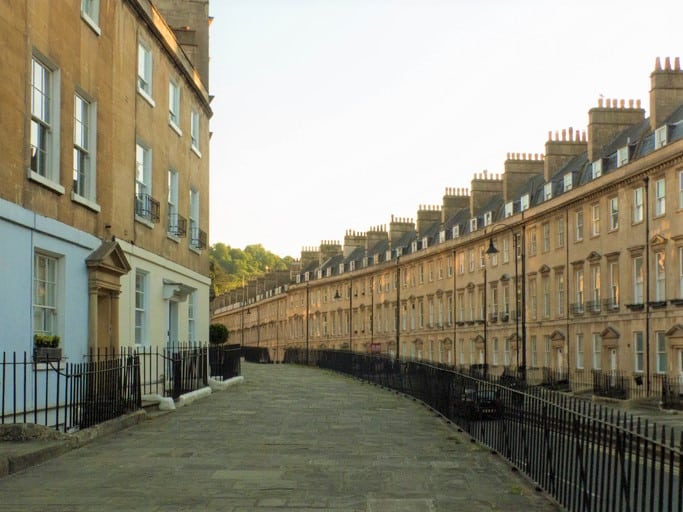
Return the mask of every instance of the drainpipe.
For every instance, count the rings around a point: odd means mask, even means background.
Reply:
[[[649,240],[649,195],[648,193],[649,177],[645,176],[643,180],[644,184],[645,234],[645,339],[646,361],[646,395],[649,396],[651,388],[650,376],[650,276],[649,255],[650,257]]]

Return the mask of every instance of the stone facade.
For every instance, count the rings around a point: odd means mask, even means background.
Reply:
[[[393,223],[387,235],[386,250],[378,254],[367,242],[369,234],[349,232],[338,257],[343,262],[319,278],[315,264],[288,286],[217,308],[212,320],[225,323],[232,334],[232,342],[267,347],[273,359],[281,359],[286,347],[332,348],[397,355],[462,366],[486,364],[494,374],[525,365],[529,373],[544,368],[573,378],[597,370],[645,378],[647,384],[664,375],[680,380],[683,372],[683,73],[678,62],[656,60],[649,108],[658,118],[648,120],[638,101],[601,100],[590,112],[587,133],[572,129],[550,134],[545,144],[547,155],[508,153],[503,175],[475,174],[470,191],[447,188],[440,221],[432,219],[434,206],[418,211],[419,227],[407,220],[410,229],[393,230]],[[307,262],[315,261],[308,248]]]
[[[0,4],[0,30],[3,46],[2,63],[8,78],[0,83],[0,104],[3,113],[0,128],[0,166],[4,180],[0,184],[0,233],[18,231],[3,256],[3,272],[12,274],[11,287],[3,287],[3,304],[15,304],[4,321],[12,335],[2,343],[5,350],[29,350],[33,332],[47,332],[60,335],[67,357],[78,358],[90,348],[116,348],[125,344],[164,345],[169,341],[208,340],[208,309],[209,267],[206,247],[209,224],[209,97],[206,86],[159,10],[148,0],[67,0],[63,1],[27,0]],[[37,265],[49,270],[43,276]]]

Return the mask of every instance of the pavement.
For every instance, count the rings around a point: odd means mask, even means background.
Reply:
[[[507,465],[504,460],[470,440],[469,436],[416,400],[351,378],[318,369],[295,366],[243,364],[244,382],[196,401],[175,411],[149,414],[141,412],[74,435],[0,443],[0,470],[7,468],[0,482],[0,511],[133,511],[294,511],[424,512],[455,511],[554,511],[562,509]]]

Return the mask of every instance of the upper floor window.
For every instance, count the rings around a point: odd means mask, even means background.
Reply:
[[[512,216],[513,214],[513,202],[507,202],[506,204],[505,202],[504,213],[504,214],[506,218]]]
[[[600,208],[599,204],[593,204],[591,207],[591,232],[592,236],[596,236],[600,234]]]
[[[664,125],[656,129],[654,133],[655,139],[655,149],[658,149],[666,145],[667,143],[668,126]]]
[[[175,236],[180,236],[184,233],[186,226],[182,225],[184,220],[178,215],[178,172],[172,169],[169,169],[168,174],[168,196],[167,201],[168,221],[167,230],[168,234]]]
[[[683,170],[678,172],[678,183],[679,189],[678,194],[679,202],[678,207],[683,209]]]
[[[665,180],[666,179],[662,178],[655,181],[655,216],[660,216],[665,214]]]
[[[619,204],[618,197],[615,196],[609,199],[609,227],[610,231],[618,229],[619,225]]]
[[[666,300],[666,280],[665,257],[664,251],[655,253],[655,301],[662,301]]]
[[[617,150],[617,167],[620,167],[629,163],[630,159],[630,148],[627,144],[627,146],[622,147]]]
[[[470,219],[470,232],[473,232],[477,230],[477,219],[476,217]]]
[[[81,0],[81,16],[86,23],[100,36],[99,20],[99,16],[100,0]]]
[[[550,249],[550,224],[547,222],[542,225],[543,245],[543,252],[548,252]]]
[[[633,190],[633,204],[632,217],[633,223],[637,223],[643,221],[644,212],[643,193],[643,187],[640,187]]]
[[[475,264],[474,251],[473,249],[469,249],[468,254],[469,258],[469,272],[473,272],[475,268]]]
[[[643,261],[643,256],[638,256],[633,259],[633,304],[643,304],[643,286],[644,282]]]
[[[578,210],[580,211],[575,212],[575,241],[582,241],[584,236],[583,232],[584,224],[584,214],[583,210]]]
[[[679,273],[678,277],[679,281],[679,285],[678,298],[683,298],[683,247],[678,247]]]
[[[180,89],[177,83],[169,80],[169,122],[172,128],[180,134],[182,134],[180,130]]]
[[[573,177],[572,173],[568,173],[564,175],[563,180],[564,191],[566,192],[571,190],[573,187]]]
[[[484,214],[484,226],[489,226],[492,222],[492,212],[489,211]]]
[[[546,201],[552,198],[552,183],[553,182],[544,184],[544,200]]]
[[[135,274],[135,345],[142,345],[146,344],[147,336],[147,303],[148,299],[147,294],[147,273],[137,270]]]
[[[199,114],[194,108],[191,112],[191,146],[195,153],[201,156],[200,149],[200,121]]]
[[[137,86],[138,92],[142,94],[142,96],[153,104],[152,95],[152,65],[153,67],[151,49],[147,47],[145,43],[139,41],[138,46]]]
[[[200,202],[199,192],[191,188],[190,193],[190,202],[189,220],[191,237],[190,242],[190,247],[197,249],[202,249],[205,245],[205,240],[202,240],[203,234],[199,226],[199,215],[200,207],[199,200]]]
[[[532,256],[536,254],[537,250],[537,243],[536,230],[532,228],[529,232],[529,255]]]
[[[592,163],[592,178],[595,179],[601,176],[602,174],[602,159],[600,159],[593,162]]]
[[[95,146],[96,136],[96,115],[95,111],[96,105],[77,93],[74,97],[74,125],[73,160],[73,193],[92,202],[96,200]]]
[[[509,251],[510,253],[509,240],[506,236],[502,242],[502,257],[503,263],[508,263],[510,258]]]
[[[525,211],[525,210],[529,209],[530,202],[530,198],[529,194],[524,194],[520,199],[520,207],[521,211]]]
[[[31,156],[30,164],[31,178],[63,193],[64,189],[59,184],[59,88],[59,72],[45,61],[34,56],[32,60],[31,79],[31,125],[30,134]]]
[[[152,196],[152,150],[139,142],[136,145],[135,195],[135,215],[141,219],[150,222],[158,222],[159,218],[159,203]]]
[[[564,217],[559,217],[557,220],[557,247],[560,248],[564,247],[565,239],[565,221]]]

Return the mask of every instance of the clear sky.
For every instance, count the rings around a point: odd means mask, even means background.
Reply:
[[[588,109],[597,105],[598,98],[639,99],[648,110],[649,78],[657,56],[683,56],[683,1],[516,0],[212,0],[210,93],[215,96],[212,107],[210,244],[221,242],[236,248],[258,243],[277,255],[298,257],[303,246],[317,246],[324,240],[342,241],[346,230],[366,231],[371,227],[389,224],[391,215],[414,218],[419,205],[440,205],[446,187],[469,188],[474,172],[502,173],[506,153],[543,153],[548,132],[570,128],[586,130]]]

